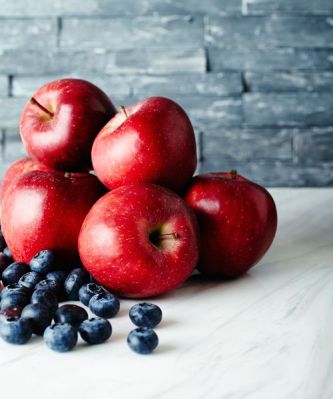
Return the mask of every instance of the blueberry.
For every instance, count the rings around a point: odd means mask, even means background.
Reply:
[[[1,319],[0,324],[0,335],[3,340],[9,343],[14,344],[24,344],[31,338],[32,334],[32,329],[29,321],[22,318],[16,317],[10,317],[6,319]]]
[[[61,270],[56,270],[58,271],[53,271],[48,273],[46,276],[46,280],[51,281],[55,281],[61,284],[63,284],[66,279],[67,275],[67,273]]]
[[[52,317],[56,311],[58,307],[58,302],[56,296],[52,291],[45,289],[39,289],[34,291],[31,298],[31,303],[37,303],[42,304],[48,308],[51,313]]]
[[[43,335],[46,328],[50,325],[52,321],[52,317],[49,309],[45,306],[39,303],[31,304],[25,306],[21,314],[21,317],[27,320],[29,320],[32,328],[32,332],[37,335]]]
[[[112,332],[112,328],[110,323],[108,320],[101,318],[92,318],[82,322],[79,328],[79,332],[83,340],[92,345],[96,344],[100,344],[104,342],[111,336]]]
[[[1,310],[2,311],[8,308],[15,307],[23,307],[29,303],[30,297],[26,293],[20,292],[13,292],[2,297],[0,306]]]
[[[85,269],[81,268],[76,268],[71,271],[67,277],[64,283],[64,288],[67,295],[68,300],[77,300],[79,299],[78,294],[80,288],[89,281],[89,275],[87,271]]]
[[[157,347],[159,342],[158,337],[154,330],[150,328],[145,327],[141,327],[133,330],[129,333],[127,338],[127,342],[130,348],[135,352],[141,354],[149,354]]]
[[[29,273],[25,273],[20,279],[18,283],[18,285],[26,288],[29,290],[33,290],[37,284],[41,281],[43,277],[40,273],[34,272],[27,272]]]
[[[35,287],[36,291],[38,289],[43,289],[52,291],[56,296],[59,300],[63,293],[63,284],[55,280],[40,280]]]
[[[67,304],[60,307],[58,309],[55,314],[54,319],[55,322],[60,324],[67,323],[72,325],[73,327],[78,328],[81,323],[85,320],[88,319],[88,314],[85,309],[77,305],[75,305]]]
[[[80,288],[79,293],[79,299],[84,305],[88,306],[89,304],[89,302],[92,296],[99,293],[103,293],[105,292],[104,289],[100,286],[94,283],[91,283],[84,285]]]
[[[17,283],[22,276],[29,270],[29,266],[25,263],[21,262],[14,262],[9,265],[2,273],[2,279],[3,283],[5,286],[10,284]]]
[[[12,253],[8,246],[4,248],[3,252],[7,257],[8,258],[10,263],[14,261]]]
[[[32,271],[34,271],[45,274],[51,271],[55,268],[55,255],[53,251],[51,250],[43,250],[39,252],[31,259],[30,263],[30,267]]]
[[[7,267],[8,266],[10,262],[8,257],[2,252],[0,252],[0,278],[1,280],[2,273]]]
[[[1,298],[5,298],[4,297],[13,293],[22,293],[28,295],[29,295],[29,290],[25,287],[21,286],[18,284],[9,284],[11,285],[7,285],[2,291],[1,294]]]
[[[67,352],[73,349],[77,342],[78,337],[76,329],[71,325],[66,323],[64,324],[54,324],[46,328],[44,335],[44,340],[47,346],[51,349],[58,352]]]
[[[136,326],[141,327],[146,327],[153,328],[161,322],[162,318],[162,312],[160,308],[156,305],[151,303],[140,303],[131,307],[129,312],[129,316],[131,320]]]
[[[100,317],[107,318],[111,318],[115,316],[118,312],[120,308],[120,303],[118,298],[112,294],[104,292],[104,293],[95,294],[89,301],[89,307],[92,312],[96,315]]]

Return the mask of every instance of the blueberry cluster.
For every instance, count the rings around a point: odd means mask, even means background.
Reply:
[[[108,319],[116,316],[120,308],[119,299],[114,295],[95,283],[87,271],[81,267],[75,268],[71,271],[57,270],[56,258],[54,252],[50,250],[42,250],[32,258],[29,264],[14,261],[2,235],[0,231],[0,290],[2,289],[0,297],[0,337],[5,341],[12,344],[26,344],[33,334],[43,336],[46,345],[53,350],[60,352],[67,352],[74,348],[80,335],[84,341],[91,345],[105,342],[112,335],[112,327]],[[158,345],[158,338],[153,329],[162,319],[162,311],[154,304],[142,303],[133,306],[130,310],[129,315],[133,323],[138,327],[129,333],[127,340],[129,346],[133,351],[143,354],[151,353]],[[81,306],[70,304],[59,305],[59,303],[68,300],[74,301],[79,300],[83,305],[87,306],[96,317],[89,319],[87,311]]]
[[[77,342],[79,333],[84,341],[90,344],[98,344],[104,342],[111,336],[112,330],[111,324],[107,319],[113,317],[118,313],[120,306],[119,300],[112,294],[106,291],[95,283],[91,283],[89,274],[81,267],[69,271],[57,270],[56,259],[53,250],[44,250],[35,255],[29,264],[14,261],[1,233],[0,236],[0,277],[3,287],[0,298],[0,337],[8,343],[17,344],[26,344],[33,334],[43,336],[45,342],[51,349],[61,352],[65,352],[71,350]],[[80,300],[97,316],[89,319],[87,311],[81,306],[70,304],[59,305],[63,300]]]

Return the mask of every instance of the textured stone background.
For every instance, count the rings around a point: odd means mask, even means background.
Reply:
[[[189,112],[196,130],[200,163],[198,171],[218,170],[236,168],[242,173],[268,186],[327,186],[333,184],[333,0],[90,0],[0,0],[0,113],[1,151],[0,174],[15,159],[24,153],[18,136],[18,122],[22,108],[28,97],[43,83],[60,77],[69,76],[85,78],[102,87],[113,99],[116,104],[130,104],[140,98],[152,95],[166,95],[178,101]]]

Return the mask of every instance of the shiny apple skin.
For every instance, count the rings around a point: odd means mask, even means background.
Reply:
[[[3,198],[1,228],[6,241],[13,254],[15,260],[27,262],[39,251],[45,249],[52,249],[56,252],[60,261],[64,262],[62,266],[74,266],[69,263],[79,261],[77,240],[82,223],[86,215],[95,201],[105,193],[105,189],[95,176],[87,173],[77,173],[71,174],[52,171],[32,171],[19,176],[8,189]]]
[[[200,175],[195,177],[185,196],[185,200],[195,213],[199,223],[201,242],[201,248],[198,268],[201,273],[208,276],[236,277],[244,273],[259,262],[272,244],[277,228],[277,211],[273,198],[266,189],[242,176],[224,172]]]
[[[5,193],[10,185],[11,185],[15,178],[25,173],[36,170],[46,171],[50,169],[46,166],[38,163],[29,158],[20,158],[11,164],[6,171],[1,182],[0,187],[0,204]]]
[[[111,291],[123,297],[139,298],[156,296],[167,292],[180,286],[189,276],[197,264],[198,254],[198,234],[196,221],[193,213],[179,196],[165,188],[147,183],[124,186],[107,193],[92,208],[83,223],[79,238],[79,251],[82,263],[98,282]],[[177,238],[169,237],[160,242],[161,246],[154,245],[149,238],[151,231],[160,226],[160,234],[177,233]]]
[[[20,134],[25,147],[31,158],[55,170],[68,171],[81,171],[91,168],[91,147],[97,134],[116,112],[115,108],[106,94],[96,86],[89,82],[78,79],[61,79],[49,83],[40,88],[32,97],[54,114],[53,118],[29,101],[24,108],[20,123]]]
[[[169,99],[161,97],[153,97],[142,100],[133,106],[126,108],[127,119],[123,111],[119,112],[102,130],[95,139],[92,150],[92,162],[97,176],[110,190],[126,184],[148,182],[158,184],[179,191],[186,185],[193,175],[197,164],[195,138],[193,128],[189,119],[184,110],[176,103]]]

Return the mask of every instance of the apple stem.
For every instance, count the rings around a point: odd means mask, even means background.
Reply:
[[[41,110],[45,112],[52,117],[54,116],[54,114],[41,104],[33,97],[30,99],[30,103],[33,105],[34,105],[38,106]]]
[[[127,119],[128,119],[128,115],[126,111],[126,109],[124,105],[121,105],[120,108],[121,111],[125,114],[126,118]]]
[[[169,239],[171,238],[175,240],[179,238],[179,234],[174,232],[170,233],[168,233],[160,234],[158,237],[159,240]]]
[[[237,170],[234,169],[230,171],[230,172],[232,179],[233,180],[237,180],[237,174],[238,174]]]

